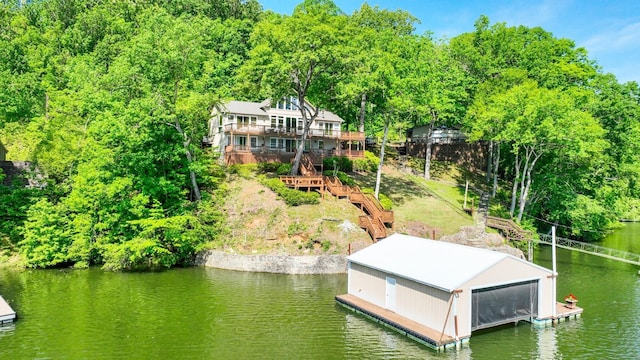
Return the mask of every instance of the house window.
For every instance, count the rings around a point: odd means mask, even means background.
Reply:
[[[331,123],[324,123],[324,134],[327,135],[332,135],[333,133],[333,124]]]
[[[250,121],[251,126],[257,126],[257,117],[252,117],[251,116]]]
[[[324,141],[322,140],[318,140],[318,148],[319,150],[323,150],[324,148]]]
[[[277,126],[277,117],[275,116],[271,116],[270,118],[271,122],[271,126],[269,127],[273,128],[276,128]]]
[[[247,144],[247,137],[245,136],[236,136],[235,139],[235,145],[240,146],[246,146]]]
[[[304,120],[302,119],[298,119],[298,130],[301,131],[304,129]]]
[[[255,125],[256,123],[256,119],[255,117],[243,116],[237,116],[237,124],[238,128],[248,127],[250,124]]]
[[[280,149],[284,148],[284,139],[278,138],[270,138],[270,148],[275,149]]]
[[[297,119],[295,118],[287,117],[285,120],[285,124],[288,132],[296,129],[296,125]]]
[[[250,140],[250,144],[251,148],[256,148],[258,147],[257,142],[257,137],[251,137]]]

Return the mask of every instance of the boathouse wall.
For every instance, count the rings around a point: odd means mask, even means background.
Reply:
[[[442,329],[446,324],[453,325],[453,321],[447,321],[447,314],[449,313],[449,319],[453,316],[448,311],[451,294],[440,290],[408,279],[400,278],[397,281],[397,308],[396,312],[401,315],[434,329]],[[454,330],[453,326],[449,326],[445,334],[453,336]]]
[[[448,312],[451,295],[447,292],[432,287],[394,274],[367,267],[354,263],[350,263],[348,274],[349,278],[348,293],[381,307],[386,308],[419,323],[435,329],[441,329],[448,323],[446,334],[454,336],[454,327],[453,316]],[[394,309],[388,307],[386,301],[386,280],[388,276],[396,280],[395,291],[396,304]],[[447,314],[449,314],[449,318],[447,322]]]
[[[386,278],[383,272],[378,270],[353,263],[349,263],[348,276],[349,280],[348,285],[348,293],[356,296],[373,304],[385,308],[385,294]]]

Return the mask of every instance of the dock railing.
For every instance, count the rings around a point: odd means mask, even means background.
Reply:
[[[581,252],[615,260],[640,266],[640,254],[631,253],[615,249],[608,248],[584,242],[558,237],[556,237],[556,246],[558,247]],[[552,239],[551,235],[539,234],[539,238],[538,243],[549,245],[552,245]]]

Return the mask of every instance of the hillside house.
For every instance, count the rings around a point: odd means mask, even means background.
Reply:
[[[204,139],[204,143],[218,150],[227,165],[236,164],[264,162],[289,162],[295,155],[298,145],[302,139],[304,124],[297,99],[292,97],[274,103],[268,99],[262,102],[229,101],[215,107],[211,114],[208,137]],[[318,116],[311,125],[304,147],[305,152],[314,164],[321,164],[324,157],[337,156],[346,156],[353,159],[364,157],[364,133],[343,131],[341,128],[344,121],[337,115],[327,110],[320,110]],[[310,103],[305,103],[310,110],[314,110]]]

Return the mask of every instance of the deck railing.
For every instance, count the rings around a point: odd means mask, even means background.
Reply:
[[[229,132],[234,134],[251,135],[267,135],[277,137],[300,137],[303,133],[303,128],[294,126],[289,127],[285,126],[257,125],[226,124],[222,127],[224,132]],[[365,141],[365,134],[362,132],[353,132],[313,127],[309,129],[308,136],[311,137],[317,137],[337,139],[348,141]]]
[[[574,240],[558,237],[556,237],[556,246],[567,249],[581,252],[606,258],[628,263],[640,266],[640,254],[631,253],[615,249],[608,248],[592,244]],[[550,235],[543,234],[539,234],[539,238],[538,243],[549,245],[552,245],[552,239]]]

